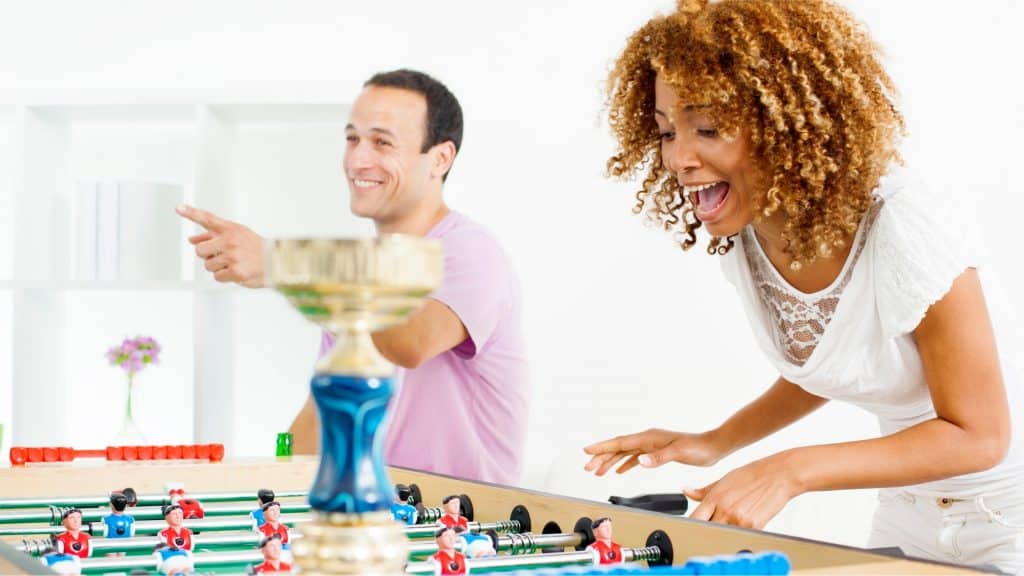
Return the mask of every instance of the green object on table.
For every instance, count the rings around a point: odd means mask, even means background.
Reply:
[[[288,432],[277,433],[276,450],[276,456],[280,457],[283,456],[292,456],[292,434]]]

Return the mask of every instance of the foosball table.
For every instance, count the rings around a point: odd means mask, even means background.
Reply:
[[[588,564],[584,553],[574,551],[586,543],[585,519],[606,517],[614,520],[616,541],[636,559],[682,566],[694,558],[734,557],[740,550],[755,554],[771,551],[784,555],[793,574],[955,574],[969,572],[961,567],[886,556],[864,550],[698,521],[679,516],[513,488],[466,481],[402,468],[389,468],[392,481],[417,488],[425,518],[405,528],[410,544],[407,573],[441,573],[428,559],[436,549],[432,540],[441,499],[451,494],[464,496],[471,530],[492,533],[497,554],[489,559],[470,559],[470,573],[535,569]],[[0,470],[0,508],[0,574],[35,574],[48,572],[38,556],[59,527],[41,516],[55,515],[75,497],[90,497],[103,502],[111,492],[130,487],[139,495],[138,511],[146,508],[145,494],[168,496],[168,486],[181,486],[207,509],[205,519],[184,521],[196,530],[194,559],[196,573],[245,573],[262,561],[248,515],[258,507],[257,490],[270,487],[282,504],[282,521],[293,526],[293,544],[298,547],[308,514],[302,508],[320,460],[299,456],[277,459],[212,462],[129,462],[37,464]],[[137,529],[134,539],[142,541],[136,550],[111,552],[96,516],[83,504],[83,530],[92,532],[93,554],[80,562],[82,574],[123,573],[157,573],[158,559],[153,556],[153,529]],[[218,499],[234,495],[245,500],[231,505]],[[141,515],[136,524],[157,523]],[[8,505],[19,501],[31,507],[13,508]],[[559,556],[576,555],[574,560],[562,561]]]
[[[441,283],[443,258],[439,241],[386,235],[374,240],[314,239],[275,240],[268,246],[266,267],[270,283],[306,318],[339,336],[334,348],[319,361],[310,385],[322,425],[320,457],[259,461],[225,461],[222,445],[113,447],[103,450],[31,447],[10,451],[16,467],[0,469],[0,574],[94,574],[289,573],[362,575],[451,574],[531,571],[535,574],[631,574],[642,568],[654,574],[918,573],[947,574],[966,572],[966,568],[894,558],[857,549],[690,520],[681,516],[473,482],[385,466],[381,446],[389,401],[395,391],[394,366],[376,351],[370,332],[401,323]],[[678,502],[674,512],[685,512],[685,499],[668,494]],[[100,465],[77,459],[106,457]],[[633,499],[632,504],[652,504],[654,500]]]

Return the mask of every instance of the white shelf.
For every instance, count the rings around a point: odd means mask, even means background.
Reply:
[[[17,281],[5,280],[0,282],[0,290],[15,291],[41,291],[60,292],[95,291],[99,292],[110,291],[144,291],[148,292],[159,291],[217,292],[240,293],[249,290],[232,284],[223,284],[211,281],[72,281]]]
[[[372,234],[372,227],[349,216],[342,162],[347,105],[327,102],[48,103],[0,105],[0,326],[9,327],[0,337],[0,365],[12,367],[0,375],[0,420],[5,424],[5,444],[102,442],[112,431],[94,421],[121,418],[121,381],[115,369],[103,363],[102,352],[122,337],[145,334],[167,342],[163,365],[143,372],[139,377],[166,382],[152,387],[161,398],[148,407],[147,420],[168,437],[153,440],[188,442],[223,441],[234,456],[265,454],[304,400],[320,334],[271,291],[254,291],[214,282],[185,239],[197,228],[170,212],[167,216],[182,226],[179,279],[99,281],[75,279],[75,183],[107,180],[180,185],[184,201],[244,223],[265,236]]]

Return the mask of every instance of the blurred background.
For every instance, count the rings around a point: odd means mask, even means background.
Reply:
[[[796,445],[864,438],[878,434],[874,418],[849,406],[829,405],[807,419],[709,469],[671,466],[600,479],[584,474],[582,446],[595,440],[652,427],[699,431],[715,425],[767,387],[776,376],[757,349],[736,298],[714,259],[698,249],[684,255],[666,234],[647,228],[630,212],[637,183],[609,181],[602,170],[613,146],[601,110],[604,75],[629,33],[672,1],[595,2],[552,0],[497,3],[447,0],[348,2],[342,1],[0,1],[0,420],[4,444],[73,444],[77,447],[103,447],[117,436],[125,407],[126,377],[104,354],[127,337],[152,336],[162,345],[159,362],[135,375],[135,415],[149,443],[224,442],[233,457],[268,456],[304,400],[320,336],[274,293],[216,285],[195,260],[184,238],[195,231],[172,213],[181,200],[244,223],[265,236],[345,236],[373,234],[370,224],[349,216],[341,162],[348,105],[372,72],[402,67],[420,68],[445,82],[462,102],[466,117],[464,147],[445,188],[448,204],[490,227],[504,243],[521,275],[534,392],[523,486],[593,499],[702,486],[744,462]],[[1019,60],[1024,51],[1024,1],[979,0],[975,3],[845,0],[886,50],[912,134],[905,149],[909,165],[932,183],[953,193],[979,225],[990,255],[989,284],[1011,296],[1024,293],[1018,246],[1024,179],[1019,168],[1024,157],[1024,86]],[[774,531],[863,546],[874,502],[872,491],[802,495],[767,527]],[[996,318],[1012,333],[1024,320],[1019,302]],[[1020,358],[1017,345],[1001,351]]]

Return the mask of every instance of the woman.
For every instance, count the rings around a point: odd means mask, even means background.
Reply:
[[[691,517],[761,529],[791,499],[807,491],[882,487],[869,546],[900,546],[909,555],[970,564],[989,563],[1013,572],[1024,570],[1024,451],[1020,423],[1019,377],[999,355],[973,250],[939,200],[897,167],[904,122],[895,105],[895,86],[879,62],[877,45],[846,11],[825,0],[728,0],[712,3],[681,1],[676,13],[652,19],[632,36],[610,75],[609,112],[619,151],[607,163],[612,176],[644,175],[635,210],[681,236],[684,250],[696,244],[699,227],[712,236],[707,252],[721,256],[724,273],[735,286],[759,344],[781,374],[772,387],[713,430],[696,434],[651,430],[590,445],[587,469],[600,475],[619,464],[618,472],[671,461],[707,466],[805,416],[831,399],[849,401],[878,415],[882,434],[879,438],[790,449],[735,469],[714,483],[686,495],[700,502]]]

